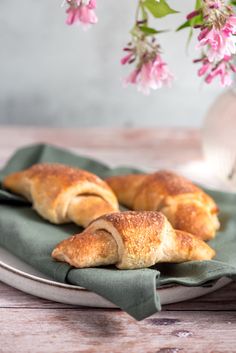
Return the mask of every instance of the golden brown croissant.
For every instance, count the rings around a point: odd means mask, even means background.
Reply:
[[[213,199],[188,180],[181,176],[169,171],[160,171],[152,174],[128,175],[111,177],[106,180],[115,193],[120,203],[129,208],[135,210],[155,210],[160,211],[166,215],[174,228],[188,232],[197,236],[204,240],[208,240],[214,237],[216,232],[219,228],[219,222],[217,216],[218,208]]]
[[[166,218],[162,213],[151,211],[144,211],[140,212],[130,211],[109,214],[102,216],[90,224],[88,228],[81,233],[70,237],[60,242],[52,252],[52,257],[60,261],[66,262],[75,267],[80,268],[91,267],[114,264],[120,269],[133,269],[149,267],[160,262],[171,262],[178,263],[193,260],[210,260],[215,254],[214,250],[207,245],[204,241],[188,233],[174,230]]]
[[[60,224],[72,221],[79,225],[86,227],[92,220],[104,214],[113,212],[118,210],[118,203],[114,194],[108,185],[98,177],[93,174],[83,170],[59,164],[37,164],[26,170],[11,174],[4,179],[3,186],[13,192],[22,195],[32,203],[35,210],[44,218],[53,223]]]

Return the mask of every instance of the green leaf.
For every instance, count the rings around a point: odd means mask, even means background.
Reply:
[[[200,14],[191,19],[190,22],[191,27],[194,27],[196,25],[202,25],[203,23],[203,16],[201,12]]]
[[[202,6],[202,0],[196,0],[195,9],[196,10],[200,9]]]
[[[185,22],[176,29],[176,31],[179,31],[185,28],[187,28],[191,26],[190,21],[189,20]]]
[[[189,33],[186,45],[187,49],[189,47],[193,34],[193,29],[191,28]]]
[[[203,23],[203,18],[202,13],[198,15],[189,20],[188,20],[181,25],[176,29],[176,31],[180,31],[181,30],[189,27],[193,27],[197,25],[202,25]]]
[[[230,3],[232,6],[236,6],[236,0],[231,0]]]
[[[141,7],[142,19],[143,21],[147,21],[148,19],[148,14],[143,4],[141,2],[140,9]]]
[[[153,35],[161,33],[167,32],[167,30],[156,30],[156,29],[145,26],[139,26],[139,28],[144,34],[148,36],[149,35]]]
[[[147,35],[151,35],[159,33],[158,32],[158,31],[152,28],[144,26],[139,26],[139,29],[144,33]]]
[[[146,8],[154,17],[159,18],[164,17],[170,14],[174,14],[179,12],[175,10],[170,7],[166,1],[167,0],[144,0],[143,3],[143,4]]]

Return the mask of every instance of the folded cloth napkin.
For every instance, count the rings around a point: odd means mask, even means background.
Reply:
[[[118,270],[113,267],[101,268],[75,269],[66,264],[54,261],[50,255],[56,244],[72,234],[81,232],[82,228],[72,224],[62,225],[54,225],[44,220],[33,211],[30,204],[22,198],[8,192],[1,187],[1,182],[7,174],[29,167],[33,164],[41,162],[56,162],[76,166],[94,173],[103,178],[112,175],[118,174],[139,172],[139,170],[131,168],[119,168],[111,169],[102,163],[83,157],[78,156],[67,151],[52,146],[40,144],[18,150],[0,172],[0,245],[32,266],[51,277],[53,280],[81,286],[104,297],[121,308],[136,319],[141,320],[162,309],[156,288],[164,284],[172,284],[176,283],[188,286],[198,286],[226,276],[236,280],[236,195],[224,192],[205,190],[214,197],[221,209],[220,220],[222,225],[221,230],[215,239],[209,243],[217,252],[216,258],[211,261],[191,262],[179,264],[160,264],[152,268],[135,270]]]

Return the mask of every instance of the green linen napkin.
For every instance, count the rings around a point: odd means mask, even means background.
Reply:
[[[118,270],[113,267],[81,269],[75,269],[66,264],[54,261],[50,255],[52,250],[58,242],[72,234],[79,232],[83,229],[73,224],[61,225],[53,225],[44,220],[33,211],[30,204],[22,198],[3,190],[0,184],[0,245],[29,264],[49,276],[54,280],[81,286],[104,297],[121,308],[136,319],[141,320],[160,310],[161,306],[156,288],[164,284],[178,283],[188,286],[198,286],[225,276],[236,278],[236,195],[232,194],[207,190],[214,198],[221,208],[220,220],[222,225],[221,230],[215,239],[210,243],[217,252],[216,258],[211,261],[191,262],[180,264],[160,264],[152,268],[137,270]],[[0,172],[0,183],[8,173],[24,169],[36,163],[43,162],[56,162],[76,166],[90,171],[104,178],[111,175],[129,173],[137,173],[141,171],[133,168],[118,168],[112,169],[101,163],[88,158],[78,156],[67,151],[52,146],[40,144],[31,146],[18,150]]]

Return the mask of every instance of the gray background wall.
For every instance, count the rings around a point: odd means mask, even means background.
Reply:
[[[165,88],[154,92],[148,97],[142,95],[131,87],[124,89],[121,83],[122,77],[127,75],[131,67],[125,68],[120,65],[119,61],[122,54],[122,48],[128,40],[128,31],[132,25],[136,0],[98,0],[98,10],[99,22],[97,26],[84,33],[79,27],[69,27],[64,24],[65,14],[61,6],[61,0],[26,0],[18,1],[0,0],[0,40],[1,44],[0,87],[0,123],[71,126],[109,125],[120,126],[172,125],[199,126],[208,107],[221,89],[216,86],[204,86],[196,75],[197,67],[191,63],[192,57],[198,55],[192,51],[187,56],[185,48],[187,32],[167,33],[159,36],[165,52],[164,57],[169,63],[177,78],[172,89]],[[160,27],[175,29],[183,20],[184,14],[169,17],[160,21]],[[169,0],[174,7],[187,12],[193,8],[194,0]],[[190,48],[194,49],[194,42]]]

